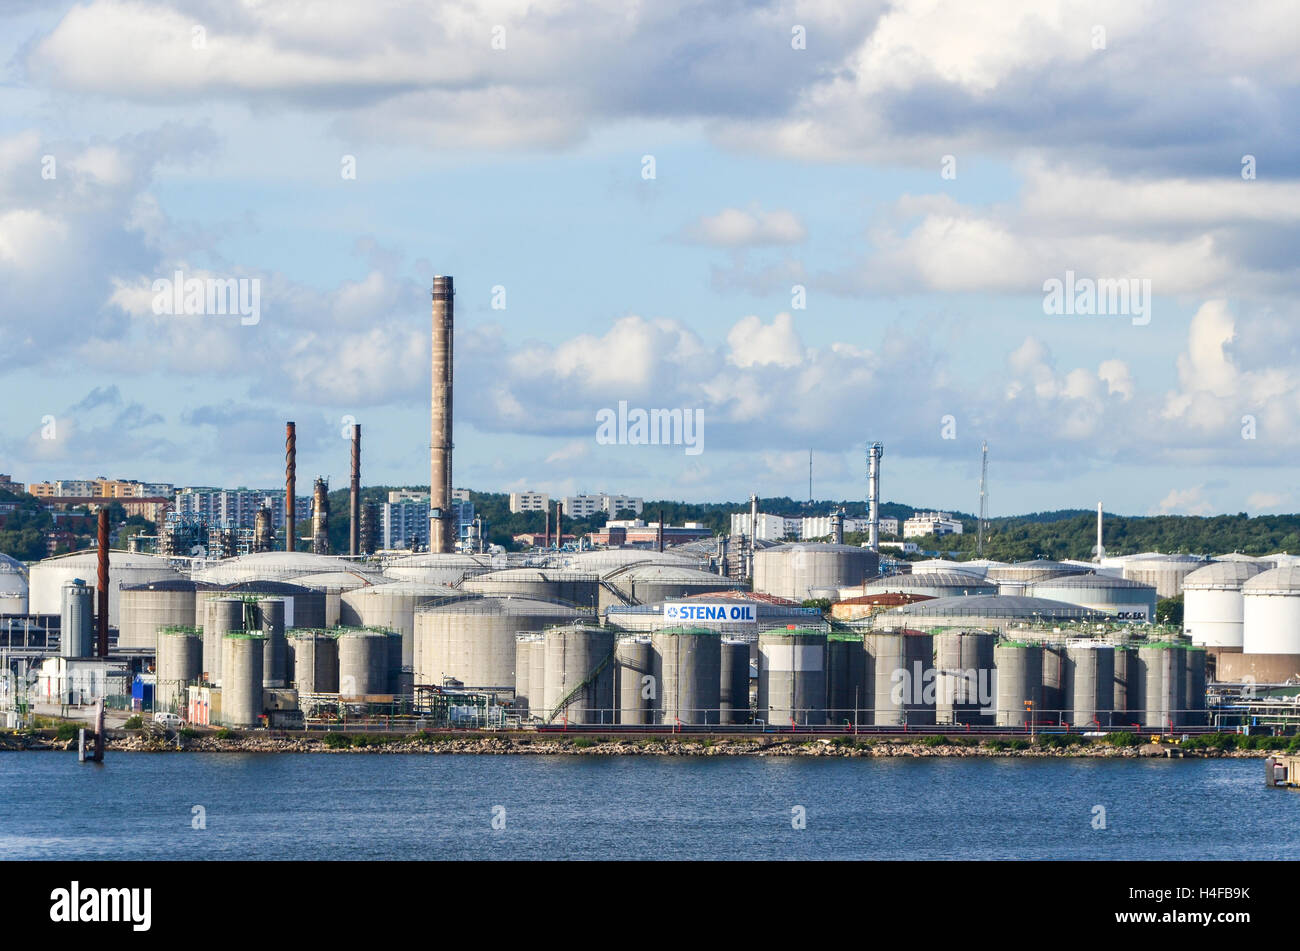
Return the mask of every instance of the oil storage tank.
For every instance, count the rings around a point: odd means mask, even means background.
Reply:
[[[462,600],[467,596],[459,589],[451,586],[420,581],[407,580],[381,584],[349,590],[340,595],[340,623],[345,626],[379,628],[396,632],[401,635],[402,651],[401,668],[414,670],[416,666],[414,629],[416,610],[454,600]]]
[[[1206,695],[1207,687],[1207,652],[1205,648],[1193,646],[1185,649],[1186,675],[1184,694],[1185,715],[1182,725],[1191,726],[1203,726],[1208,724]]]
[[[1041,705],[1035,706],[1036,720],[1040,723],[1060,723],[1065,722],[1064,714],[1068,705],[1066,701],[1066,647],[1063,641],[1047,641],[1041,645],[1043,662]]]
[[[802,602],[810,597],[814,588],[842,588],[861,585],[879,574],[879,555],[868,548],[820,543],[790,543],[754,551],[754,591]]]
[[[832,632],[827,635],[826,654],[826,719],[829,724],[858,724],[866,721],[862,717],[869,693],[865,683],[866,658],[861,633]]]
[[[175,578],[166,580],[123,585],[119,592],[119,626],[118,647],[156,649],[159,629],[170,627],[187,627],[193,625],[196,611],[196,583],[188,579]]]
[[[532,663],[532,651],[534,644],[540,643],[544,652],[544,639],[541,635],[531,634],[518,634],[516,638],[514,708],[526,722],[530,716],[538,714],[544,704],[544,666],[543,679],[537,686],[535,695],[531,679]]]
[[[594,610],[598,603],[600,580],[597,574],[556,568],[519,567],[490,571],[467,578],[459,585],[462,590],[494,597],[512,596],[559,601]]]
[[[337,638],[338,650],[339,691],[341,697],[358,697],[380,695],[390,692],[389,663],[390,658],[389,641],[386,632],[366,630],[342,630]]]
[[[261,597],[279,597],[285,599],[285,627],[293,628],[326,629],[326,594],[300,585],[280,581],[248,580],[225,585],[220,589],[223,594],[236,597],[250,596],[255,599]]]
[[[740,588],[739,583],[718,574],[690,567],[649,563],[638,563],[607,573],[603,579],[605,583],[618,589],[628,603],[649,604],[684,598],[703,593],[736,590]]]
[[[263,694],[263,639],[260,634],[249,632],[226,633],[222,639],[223,658],[222,663],[221,719],[226,725],[246,728],[259,726],[259,717],[264,713]]]
[[[987,580],[997,585],[997,593],[1003,595],[1025,595],[1030,585],[1065,576],[1088,573],[1089,569],[1080,565],[1045,559],[1035,559],[1007,565],[991,567],[987,574]]]
[[[245,621],[245,601],[239,598],[221,597],[210,597],[206,602],[206,619],[203,629],[203,664],[208,682],[218,686],[222,683],[224,650],[224,638],[229,633],[245,631],[249,628]]]
[[[18,560],[6,554],[0,554],[0,615],[26,615],[29,610],[29,599],[30,587],[27,570]]]
[[[1142,691],[1143,681],[1139,670],[1136,648],[1124,645],[1117,645],[1114,649],[1113,667],[1114,671],[1112,705],[1112,725],[1140,726],[1144,705]]]
[[[339,692],[339,650],[336,636],[323,631],[299,630],[288,634],[287,642],[294,685],[300,695],[318,693],[335,694]]]
[[[1242,649],[1243,645],[1244,605],[1243,585],[1268,569],[1268,565],[1252,559],[1246,561],[1230,558],[1198,569],[1183,578],[1184,602],[1184,629],[1194,645]]]
[[[748,724],[750,718],[750,644],[745,641],[724,639],[721,644],[720,717],[719,722],[724,725]]]
[[[1026,592],[1029,596],[1077,605],[1113,615],[1119,619],[1147,623],[1155,621],[1156,590],[1153,586],[1139,581],[1089,573],[1059,576],[1029,584]]]
[[[1164,555],[1156,554],[1124,561],[1122,577],[1156,587],[1157,598],[1174,598],[1183,593],[1183,581],[1188,575],[1208,564],[1207,559],[1191,555]]]
[[[1300,654],[1300,564],[1288,564],[1258,574],[1243,584],[1243,652],[1247,654]]]
[[[198,682],[202,674],[202,638],[197,629],[185,625],[161,629],[158,633],[156,668],[156,688],[155,711],[180,713],[185,708],[188,686]]]
[[[624,636],[617,639],[615,656],[617,669],[616,689],[620,724],[646,725],[651,723],[655,704],[654,697],[657,693],[654,677],[653,651],[650,637]]]
[[[458,585],[465,579],[491,570],[492,566],[489,557],[465,554],[430,552],[396,558],[383,568],[383,574],[391,579],[453,586]]]
[[[1003,641],[994,647],[994,657],[997,674],[997,689],[996,726],[1023,727],[1029,723],[1030,707],[1026,704],[1031,702],[1035,710],[1042,705],[1042,650],[1041,645],[1018,641]]]
[[[594,626],[575,624],[550,629],[545,632],[545,700],[539,715],[547,722],[565,722],[577,725],[612,724],[614,720],[615,645],[613,632]]]
[[[73,579],[92,580],[97,578],[98,564],[98,552],[92,549],[48,558],[33,565],[29,571],[29,609],[32,614],[58,615],[61,611],[62,587]],[[175,579],[182,577],[164,558],[112,549],[110,554],[109,599],[109,625],[120,629],[120,586]]]
[[[1064,722],[1081,729],[1106,727],[1110,725],[1114,699],[1115,666],[1115,651],[1113,646],[1096,642],[1079,641],[1067,643],[1063,690],[1064,706]]]
[[[1152,729],[1171,729],[1181,725],[1185,713],[1186,663],[1184,648],[1167,642],[1159,642],[1139,647],[1137,651],[1138,674],[1142,681],[1142,696],[1144,701],[1142,726]]]
[[[874,580],[851,592],[841,591],[841,595],[850,594],[865,596],[876,594],[902,594],[932,598],[943,598],[967,596],[994,595],[998,593],[997,586],[975,574],[962,571],[936,570],[921,573],[894,575]]]
[[[992,688],[996,681],[994,658],[995,634],[981,631],[948,630],[934,633],[936,718],[938,724],[964,724],[976,725],[991,722],[996,698]]]
[[[575,623],[589,616],[570,606],[526,598],[496,598],[467,595],[463,599],[416,610],[415,619],[415,683],[419,685],[442,685],[447,678],[458,681],[467,688],[513,690],[516,634],[528,632],[541,632],[550,627]]]
[[[388,580],[374,573],[364,574],[358,571],[331,571],[302,575],[287,580],[291,583],[323,593],[325,597],[325,627],[338,626],[341,622],[341,598],[343,593],[368,586],[376,582]]]
[[[651,637],[653,673],[656,690],[654,712],[656,722],[665,726],[715,724],[719,722],[721,683],[721,638],[718,633],[705,628],[684,626],[664,628],[654,632]]]
[[[880,726],[935,724],[936,710],[933,683],[933,639],[931,634],[915,631],[873,631],[865,634],[863,639],[865,655],[864,682],[871,685],[872,724]]]
[[[796,725],[809,726],[824,725],[826,721],[825,701],[826,695],[826,635],[818,631],[796,629],[761,631],[759,639],[758,717],[766,723],[780,727]]]
[[[258,626],[264,638],[264,652],[263,671],[265,679],[264,686],[274,688],[285,687],[288,681],[287,668],[287,648],[284,619],[285,613],[285,601],[279,598],[263,598],[256,602]]]

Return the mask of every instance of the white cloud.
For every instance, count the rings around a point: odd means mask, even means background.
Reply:
[[[735,324],[728,334],[727,339],[730,350],[728,361],[736,366],[747,367],[773,365],[785,367],[795,366],[803,360],[804,350],[790,314],[782,313],[776,315],[770,325],[765,325],[758,316],[747,316]]]
[[[728,248],[797,243],[806,239],[806,231],[798,216],[793,211],[783,210],[763,211],[757,208],[749,211],[728,207],[712,216],[704,216],[684,231],[684,236],[688,241]]]
[[[1170,490],[1168,494],[1149,511],[1153,515],[1165,515],[1172,514],[1206,516],[1214,513],[1214,507],[1204,496],[1204,485],[1198,485],[1190,488]]]

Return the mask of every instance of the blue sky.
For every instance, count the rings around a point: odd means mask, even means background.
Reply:
[[[866,440],[885,442],[884,498],[972,511],[977,505],[980,440],[989,440],[993,514],[1095,505],[1130,513],[1295,512],[1300,366],[1294,247],[1300,227],[1295,9],[1285,4],[1243,3],[1227,19],[1216,4],[877,2],[846,11],[804,2],[638,8],[477,0],[434,8],[393,0],[361,6],[93,0],[79,5],[11,4],[0,120],[0,369],[9,397],[0,408],[0,468],[25,481],[105,475],[178,483],[274,486],[282,479],[283,420],[298,421],[300,475],[347,477],[346,417],[364,425],[366,483],[427,481],[429,278],[452,273],[457,285],[456,484],[483,490],[597,490],[704,501],[807,492],[807,450],[815,450],[817,497],[862,498]],[[261,320],[154,314],[150,284],[175,272],[261,282]],[[706,447],[598,445],[595,413],[618,404],[703,410]],[[1045,315],[1042,284],[1070,269],[1083,278],[1151,281],[1151,318]],[[339,174],[345,155],[355,157],[355,179]]]

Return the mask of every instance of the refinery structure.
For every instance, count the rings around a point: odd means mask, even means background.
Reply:
[[[297,497],[296,423],[285,424],[285,487],[250,499],[199,496],[159,531],[157,554],[109,550],[103,511],[99,548],[25,564],[0,558],[0,726],[21,726],[41,704],[73,707],[102,701],[120,709],[176,714],[192,725],[290,729],[382,722],[410,727],[639,730],[1055,730],[1155,732],[1296,727],[1300,694],[1300,558],[1292,556],[1106,555],[1099,514],[1096,560],[1090,562],[896,561],[881,539],[880,492],[884,445],[866,441],[864,520],[850,520],[838,509],[794,525],[759,513],[756,495],[724,534],[671,533],[662,522],[612,522],[600,548],[563,547],[563,507],[552,525],[548,497],[524,492],[511,505],[547,514],[546,542],[523,552],[487,552],[453,487],[454,285],[441,275],[432,287],[429,493],[427,499],[394,499],[390,506],[415,504],[427,550],[391,551],[379,543],[399,516],[361,503],[361,429],[352,427],[347,512],[330,512],[327,481],[316,478],[309,498]],[[942,512],[924,512],[901,535],[960,533],[961,523]],[[199,513],[240,505],[240,526],[201,538]],[[1186,600],[1182,625],[1160,624],[1157,602],[1181,594]],[[327,526],[341,516],[349,523],[346,550],[331,551]],[[297,551],[296,520],[310,516],[310,551]],[[616,499],[609,510],[641,511],[641,499]],[[845,544],[845,534],[859,532],[864,544]],[[986,513],[981,477],[981,544]]]

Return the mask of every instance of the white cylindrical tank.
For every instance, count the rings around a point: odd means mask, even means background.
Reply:
[[[63,585],[74,579],[82,579],[93,582],[98,576],[98,553],[94,550],[86,550],[50,558],[33,565],[29,572],[30,592],[30,611],[34,614],[59,614],[61,609],[61,593]],[[109,622],[111,627],[120,627],[120,587],[124,584],[136,584],[180,578],[180,574],[164,559],[155,556],[112,550],[110,554],[109,599]]]
[[[359,697],[387,693],[389,684],[388,668],[389,652],[389,638],[384,632],[361,630],[343,631],[338,638],[339,674],[339,694],[344,697]]]
[[[222,662],[221,721],[227,725],[247,728],[259,725],[259,718],[263,712],[263,637],[259,634],[243,632],[224,635],[222,641],[223,657]]]
[[[826,720],[826,636],[823,632],[808,630],[769,630],[759,634],[758,717],[768,724],[780,727],[796,725],[824,725]]]
[[[656,631],[652,636],[652,660],[656,685],[655,711],[657,722],[663,725],[717,724],[719,720],[721,684],[721,639],[717,632],[699,627],[673,627]]]
[[[196,608],[196,584],[187,578],[121,586],[119,597],[120,617],[118,647],[156,649],[158,630],[167,627],[188,626],[192,624]]]
[[[222,681],[222,666],[224,655],[224,639],[227,633],[245,631],[245,601],[237,598],[214,598],[207,600],[206,619],[203,629],[203,663],[209,684],[220,685]]]
[[[94,655],[94,615],[95,589],[79,579],[73,579],[63,586],[60,615],[60,655],[66,658],[86,658]]]
[[[754,591],[798,601],[809,599],[813,588],[840,588],[860,585],[879,574],[879,555],[869,549],[844,545],[813,543],[792,543],[759,550],[754,553]]]
[[[625,636],[619,638],[616,646],[617,682],[617,702],[619,710],[619,724],[644,725],[651,723],[654,701],[647,695],[647,688],[653,684],[653,653],[650,637]]]
[[[1184,600],[1184,630],[1194,644],[1204,646],[1241,648],[1243,644],[1244,600],[1242,588],[1245,583],[1268,569],[1268,565],[1257,560],[1245,560],[1230,558],[1201,568],[1183,578]]]
[[[313,693],[339,693],[339,654],[337,638],[324,632],[305,630],[289,635],[287,642],[294,684],[300,696]]]
[[[1123,569],[1123,578],[1152,585],[1156,588],[1157,596],[1162,599],[1176,597],[1183,592],[1183,580],[1193,572],[1209,564],[1205,559],[1191,555],[1154,555],[1145,557],[1131,559],[1125,562]]]
[[[1029,596],[1073,604],[1114,615],[1124,620],[1146,623],[1154,621],[1157,598],[1155,588],[1151,585],[1126,579],[1088,573],[1059,576],[1028,584],[1025,593]]]
[[[1260,573],[1243,584],[1243,654],[1300,654],[1300,564],[1290,564]]]
[[[168,712],[180,712],[185,706],[186,688],[200,679],[202,672],[202,638],[195,629],[186,626],[159,630],[156,663],[156,683],[155,711]]]

